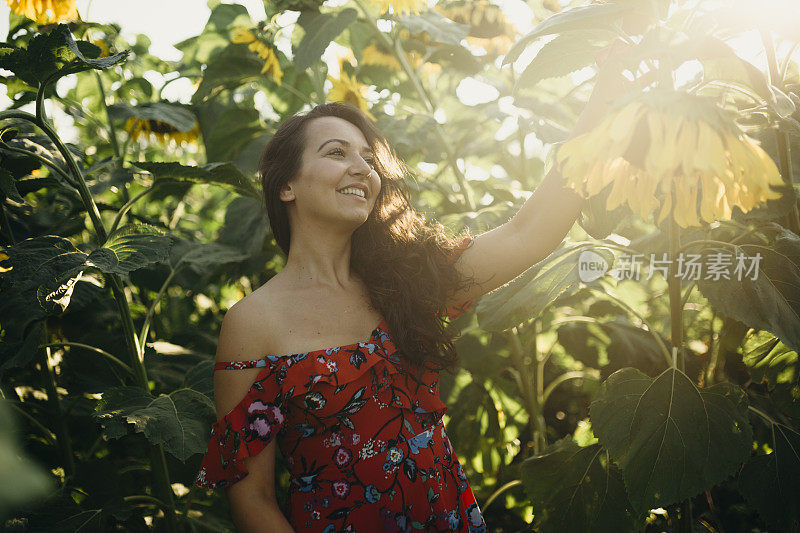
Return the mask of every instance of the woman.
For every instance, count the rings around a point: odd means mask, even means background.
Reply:
[[[551,172],[510,222],[478,236],[452,240],[443,235],[441,226],[430,226],[411,208],[401,186],[404,168],[373,124],[356,108],[334,102],[285,120],[266,147],[259,168],[270,223],[277,243],[287,255],[285,267],[267,283],[231,307],[222,321],[215,367],[215,398],[218,416],[196,483],[209,488],[227,487],[234,521],[241,531],[457,531],[484,532],[488,530],[441,420],[446,408],[438,395],[438,373],[456,364],[452,332],[441,319],[458,317],[476,298],[504,284],[546,256],[559,244],[579,213],[582,201]],[[572,135],[596,122],[605,110],[607,95],[625,84],[617,75],[596,88]],[[274,485],[275,447],[279,446],[292,476],[286,517],[278,507]]]

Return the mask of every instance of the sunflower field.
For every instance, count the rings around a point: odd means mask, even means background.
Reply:
[[[460,369],[440,377],[448,431],[491,532],[799,532],[800,520],[800,228],[798,209],[800,162],[800,15],[792,1],[700,0],[264,0],[264,17],[256,21],[236,0],[196,2],[210,14],[202,33],[175,44],[183,58],[170,62],[151,54],[148,35],[123,38],[121,25],[84,20],[72,0],[6,0],[9,32],[0,46],[0,73],[9,103],[0,115],[0,521],[6,531],[234,531],[224,491],[205,490],[193,484],[215,418],[212,373],[219,326],[226,309],[279,272],[285,260],[269,230],[255,173],[261,150],[283,119],[326,101],[345,101],[367,112],[411,170],[407,180],[416,209],[454,233],[467,226],[474,235],[506,223],[549,172],[559,172],[587,200],[579,221],[553,253],[458,317]],[[568,136],[593,89],[597,55],[619,40],[627,45],[620,64],[637,89],[616,98],[593,129]],[[169,100],[161,91],[174,81],[188,87],[185,101]],[[281,505],[290,479],[280,456],[276,482]],[[55,127],[56,113],[73,124]]]

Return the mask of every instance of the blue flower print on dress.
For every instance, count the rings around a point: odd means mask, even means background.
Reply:
[[[409,447],[410,449],[410,453],[414,455],[419,454],[420,448],[428,448],[430,442],[432,438],[433,433],[433,429],[430,429],[417,435],[408,440]]]
[[[487,531],[486,525],[479,509],[477,503],[473,503],[468,506],[466,513],[469,533],[486,533]]]
[[[456,531],[460,530],[462,525],[462,521],[460,516],[457,510],[450,510],[447,515],[447,520],[449,527],[451,531]]]
[[[365,488],[365,496],[366,500],[370,503],[377,503],[380,499],[381,493],[375,486],[371,484]]]

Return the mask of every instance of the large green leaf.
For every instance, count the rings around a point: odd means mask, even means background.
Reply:
[[[256,198],[261,197],[250,180],[240,172],[236,166],[225,162],[215,162],[200,166],[188,166],[175,162],[154,162],[144,161],[130,163],[135,166],[152,174],[156,182],[183,181],[197,183],[205,183],[217,185],[233,190],[239,194]]]
[[[86,268],[87,254],[77,249],[69,240],[52,234],[24,240],[3,251],[10,257],[3,263],[6,268],[11,267],[10,271],[3,274],[4,288],[4,296],[0,305],[0,315],[19,313],[32,319],[38,318],[51,314],[63,312],[69,304],[72,295]]]
[[[622,470],[628,495],[635,510],[642,511],[679,502],[712,487],[732,474],[748,458],[752,441],[752,429],[748,421],[746,397],[740,389],[728,383],[721,383],[699,390],[686,375],[675,369],[668,369],[654,380],[634,368],[625,368],[611,375],[602,385],[590,408],[592,430]]]
[[[90,266],[94,266],[106,273],[126,275],[132,271],[156,263],[162,262],[167,259],[172,242],[171,237],[165,232],[156,227],[144,224],[131,224],[119,228],[109,236],[102,248],[96,249],[89,254],[86,264]]]
[[[613,34],[603,30],[583,30],[567,32],[546,43],[524,70],[514,89],[516,93],[521,88],[528,89],[544,79],[565,75],[593,64],[597,53],[603,47],[608,45],[613,38]]]
[[[539,315],[545,307],[551,303],[562,293],[569,288],[581,282],[579,275],[579,257],[586,247],[563,247],[555,251],[546,259],[538,263],[507,284],[482,297],[476,306],[477,315],[481,327],[490,331],[503,331]],[[609,250],[596,247],[592,250],[601,255],[609,266],[613,263],[613,253]]]
[[[36,34],[29,43],[27,49],[14,47],[0,42],[0,68],[8,70],[33,87],[37,87],[48,79],[52,82],[64,75],[92,69],[106,69],[127,59],[130,51],[126,50],[108,57],[98,58],[101,52],[99,47],[89,42],[75,40],[67,24],[60,24],[47,34]]]
[[[403,26],[405,26],[412,35],[423,32],[427,33],[430,37],[431,41],[453,45],[458,45],[469,34],[470,26],[465,24],[458,23],[433,10],[428,10],[418,14],[408,14],[397,17],[398,23]]]
[[[107,435],[112,438],[118,438],[127,434],[129,429],[143,433],[151,443],[164,445],[164,449],[180,460],[185,462],[192,454],[201,453],[205,450],[210,434],[210,428],[214,418],[214,405],[208,397],[194,390],[182,388],[155,398],[139,387],[116,387],[104,392],[96,417],[104,427]]]
[[[306,32],[299,44],[293,51],[295,64],[298,69],[304,70],[320,59],[328,45],[355,21],[357,17],[357,11],[352,8],[345,8],[334,14],[326,13],[310,10],[302,11],[296,23]]]
[[[703,251],[703,265],[711,261],[710,253],[726,254],[732,261],[728,279],[698,279],[698,287],[713,306],[723,313],[751,327],[773,333],[787,346],[796,352],[800,351],[800,277],[800,237],[774,223],[770,225],[780,231],[773,246],[744,244],[731,248],[710,248]],[[745,268],[738,273],[734,270],[740,253],[744,257],[743,264]]]
[[[211,59],[203,72],[203,76],[199,85],[191,99],[192,104],[199,104],[214,97],[225,89],[233,89],[265,76],[261,72],[264,62],[261,58],[249,50],[248,45],[241,43],[231,43]]]
[[[609,458],[607,451],[597,444],[581,448],[570,438],[564,438],[549,446],[542,454],[525,460],[521,466],[523,484],[532,501],[535,515],[541,522],[540,532],[615,532],[636,531],[638,527],[626,493],[621,473]]]
[[[771,425],[773,440],[771,444],[772,452],[765,455],[757,455],[744,465],[738,479],[738,489],[748,502],[753,505],[765,521],[776,530],[791,532],[800,531],[800,434],[795,429],[776,423]]]
[[[504,57],[503,65],[516,61],[529,44],[540,37],[575,30],[596,30],[602,28],[610,29],[613,22],[622,19],[623,15],[634,8],[628,6],[609,3],[607,4],[596,4],[585,6],[581,6],[562,11],[549,17],[538,25],[529,33],[518,40]]]

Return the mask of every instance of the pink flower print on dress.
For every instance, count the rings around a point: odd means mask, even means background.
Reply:
[[[264,403],[260,401],[255,401],[248,407],[249,421],[249,426],[260,438],[265,439],[271,437],[273,431],[283,423],[284,417],[279,408],[274,405]]]
[[[350,485],[345,479],[334,481],[332,486],[334,495],[342,499],[346,498],[350,491]]]

